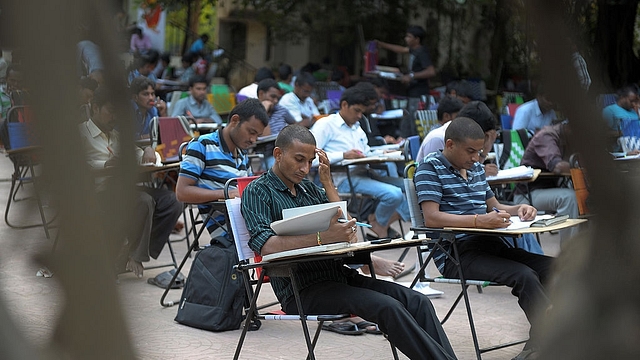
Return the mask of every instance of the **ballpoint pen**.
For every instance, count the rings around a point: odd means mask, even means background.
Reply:
[[[491,209],[498,213],[501,211],[495,207],[494,207]]]
[[[355,225],[363,227],[371,228],[372,226],[369,224],[358,222],[356,222]],[[342,218],[341,218],[337,220],[339,221],[337,222],[343,223],[347,223],[349,220]]]

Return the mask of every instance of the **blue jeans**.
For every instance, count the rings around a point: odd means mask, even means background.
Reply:
[[[355,192],[371,196],[379,200],[379,203],[375,211],[376,221],[383,226],[388,226],[391,215],[396,211],[404,221],[410,221],[410,215],[407,200],[403,190],[403,179],[399,177],[395,177],[383,176],[374,171],[368,170],[360,170],[355,172],[351,173],[351,179]],[[345,179],[337,186],[338,192],[351,192],[348,180]]]
[[[543,249],[541,247],[536,238],[534,234],[524,234],[523,236],[517,239],[517,248],[519,248],[529,252],[541,255],[544,255]],[[514,238],[510,237],[504,238],[512,245],[514,245]]]

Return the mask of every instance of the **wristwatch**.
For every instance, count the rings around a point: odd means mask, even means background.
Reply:
[[[414,77],[414,73],[412,72],[410,72],[409,75],[412,80]]]

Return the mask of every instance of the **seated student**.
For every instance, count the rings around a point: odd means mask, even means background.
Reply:
[[[458,98],[454,96],[446,95],[440,102],[437,109],[437,115],[440,126],[432,130],[426,135],[421,144],[417,156],[416,160],[421,162],[425,156],[432,152],[444,149],[444,134],[451,121],[455,118],[463,106],[463,102]]]
[[[176,195],[179,200],[188,203],[204,203],[224,199],[224,186],[227,179],[252,175],[246,154],[246,150],[255,144],[257,137],[261,135],[268,122],[268,117],[261,103],[256,99],[247,99],[234,107],[230,113],[227,126],[205,135],[199,137],[188,144],[185,155],[180,165],[180,170],[176,187]],[[231,198],[239,196],[238,190],[232,189],[229,194]],[[213,237],[213,221],[206,225]],[[200,208],[207,210],[206,205]]]
[[[265,129],[263,135],[277,135],[281,130],[283,128],[289,124],[294,124],[296,121],[286,108],[283,107],[278,104],[281,96],[281,91],[277,82],[272,79],[265,79],[259,82],[257,91],[258,95],[258,100],[260,100],[265,108],[269,117],[269,124]],[[267,168],[273,167],[274,159],[272,155],[273,145],[271,142],[264,147],[264,154]]]
[[[189,52],[182,56],[181,60],[181,64],[182,68],[176,71],[178,78],[177,76],[178,81],[184,83],[188,83],[189,79],[196,75],[196,70],[194,66],[194,62],[195,62],[198,56],[194,54]]]
[[[465,105],[474,100],[472,98],[472,93],[471,86],[468,81],[464,80],[457,80],[451,82],[447,84],[445,92],[446,95],[457,98],[462,101],[463,105]]]
[[[537,91],[536,99],[527,102],[519,106],[515,113],[512,126],[512,130],[526,129],[533,134],[545,126],[550,125],[556,117],[555,111],[554,110],[555,104],[548,100],[544,91],[540,85]]]
[[[142,29],[138,27],[135,27],[132,32],[130,43],[130,52],[136,54],[145,54],[149,52],[152,48],[152,43],[151,39],[148,35],[144,33]]]
[[[278,84],[281,90],[285,93],[293,92],[294,88],[291,84],[292,79],[293,75],[292,67],[287,64],[281,64],[278,68],[278,80],[279,78]]]
[[[256,73],[254,77],[254,82],[242,88],[238,91],[238,95],[247,97],[248,98],[257,98],[257,88],[259,82],[265,79],[276,79],[273,73],[270,69],[266,67],[261,67]]]
[[[366,134],[360,127],[358,122],[372,101],[377,99],[377,95],[371,87],[357,86],[345,90],[340,100],[340,113],[330,115],[315,124],[311,129],[319,148],[326,152],[330,162],[334,164],[346,159],[362,158],[367,156],[370,152]],[[407,222],[410,218],[406,196],[403,193],[403,184],[401,178],[383,175],[369,168],[365,165],[359,165],[352,170],[350,176],[355,192],[372,196],[378,199],[379,203],[375,211],[368,220],[372,226],[372,230],[378,237],[383,238],[388,236],[389,227],[392,222],[401,218]],[[347,193],[351,191],[349,182],[345,174],[334,174],[339,191]]]
[[[204,33],[200,35],[200,37],[193,42],[189,50],[190,53],[197,54],[204,56],[206,55],[206,45],[209,39],[209,35],[205,33]]]
[[[294,87],[294,91],[283,95],[280,101],[280,105],[284,107],[288,110],[298,123],[309,128],[313,125],[314,120],[314,116],[320,115],[319,111],[317,108],[311,95],[314,90],[315,80],[312,74],[306,72],[302,72],[296,76]]]
[[[521,164],[547,172],[559,174],[570,172],[570,165],[568,159],[572,152],[569,146],[568,140],[570,128],[568,123],[563,122],[551,126],[547,126],[534,135],[527,146],[521,160]],[[526,186],[522,184],[517,185],[514,201],[518,203],[529,203],[528,189],[532,205],[541,210],[555,212],[559,215],[567,215],[571,218],[578,218],[579,214],[576,195],[574,189],[563,187],[558,187],[559,178],[549,177],[538,177],[536,181],[530,183]],[[575,228],[560,230],[561,242],[564,242],[577,232]]]
[[[172,106],[171,116],[186,116],[192,118],[198,123],[210,123],[214,122],[220,125],[222,124],[222,120],[211,104],[207,100],[207,82],[204,76],[195,75],[189,81],[189,89],[190,95],[177,101],[175,105]]]
[[[151,119],[158,116],[167,117],[166,103],[155,96],[155,85],[153,81],[143,76],[139,76],[132,81],[130,85],[130,89],[132,96],[132,103],[135,119],[135,140],[150,138],[150,133]]]
[[[117,272],[132,271],[137,277],[142,278],[144,268],[142,263],[149,261],[151,257],[156,259],[161,252],[183,210],[183,205],[177,201],[175,195],[172,191],[161,188],[150,188],[140,186],[138,190],[132,222],[132,231],[128,234],[126,244],[122,238],[123,249],[115,250],[127,254],[116,265]],[[92,114],[91,119],[78,125],[84,150],[86,153],[88,165],[97,169],[112,166],[117,166],[119,162],[118,154],[125,150],[121,148],[118,132],[115,128],[115,109],[111,95],[106,88],[101,87],[96,90],[92,104]],[[135,147],[138,163],[157,163],[156,151],[149,147],[142,149]],[[98,190],[104,190],[108,183],[100,183]]]
[[[5,119],[8,111],[14,104],[12,102],[12,93],[16,92],[23,91],[22,82],[23,84],[23,79],[22,68],[16,64],[12,64],[8,66],[6,73],[6,86],[4,90],[0,89],[0,120]]]
[[[302,307],[306,314],[341,313],[352,313],[379,324],[380,330],[387,334],[391,343],[411,359],[456,359],[455,354],[428,298],[419,293],[397,284],[364,276],[334,260],[301,263],[297,271]],[[251,237],[249,244],[251,249],[263,255],[299,248],[338,242],[357,242],[355,220],[339,224],[337,215],[333,218],[328,231],[298,236],[278,236],[270,227],[270,223],[282,219],[282,209],[318,204],[340,200],[331,178],[330,163],[326,153],[317,147],[313,136],[304,126],[290,125],[283,129],[276,140],[274,152],[276,163],[266,174],[250,183],[244,191],[242,198],[242,213]],[[271,277],[271,284],[283,310],[289,314],[297,314],[297,309],[290,280],[282,277]],[[317,154],[319,159],[320,177],[324,191],[306,178]]]
[[[81,122],[89,120],[91,116],[91,112],[90,108],[92,99],[95,91],[98,86],[97,81],[89,77],[82,77],[78,82],[78,98],[80,114],[80,118]]]
[[[162,54],[161,53],[159,61],[156,67],[153,72],[154,76],[159,79],[171,79],[173,75],[173,69],[170,65],[171,58],[170,53],[166,52]]]
[[[132,67],[128,75],[128,83],[130,86],[132,82],[136,77],[143,76],[148,78],[154,82],[154,87],[157,79],[153,71],[157,65],[159,58],[159,54],[156,50],[151,50],[146,53],[135,56],[133,62]]]
[[[445,147],[443,151],[429,154],[419,166],[414,177],[418,199],[425,219],[425,226],[435,228],[448,227],[462,227],[492,229],[505,227],[512,215],[525,220],[533,219],[537,212],[535,208],[527,204],[510,206],[499,203],[487,183],[479,155],[483,148],[485,135],[480,126],[470,118],[458,117],[452,121],[445,133]],[[541,311],[548,309],[551,305],[544,286],[550,278],[553,258],[527,252],[522,249],[507,247],[499,237],[484,235],[463,235],[457,239],[460,265],[466,278],[488,280],[509,286],[531,323]],[[452,262],[447,260],[441,250],[435,249],[434,259],[439,271],[446,277],[458,278],[457,266]],[[535,331],[531,328],[530,339],[517,359],[533,358],[536,351]],[[491,209],[497,208],[499,212]]]
[[[618,97],[615,103],[604,108],[602,112],[602,116],[607,122],[611,130],[616,131],[620,131],[620,120],[625,119],[639,119],[638,110],[638,100],[639,100],[637,92],[633,87],[628,86],[618,90],[617,95]]]

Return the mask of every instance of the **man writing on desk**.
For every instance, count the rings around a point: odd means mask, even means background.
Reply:
[[[297,272],[302,306],[305,313],[315,314],[324,313],[352,313],[379,324],[380,329],[388,335],[391,342],[411,359],[455,359],[455,355],[441,326],[431,303],[426,296],[397,284],[364,276],[334,260],[301,263]],[[299,248],[338,242],[356,242],[355,219],[339,224],[340,211],[334,216],[327,231],[300,236],[277,236],[269,226],[273,222],[282,219],[282,209],[339,201],[338,193],[333,185],[326,153],[317,147],[313,135],[304,127],[292,124],[281,131],[275,143],[274,155],[276,162],[268,173],[250,183],[243,193],[242,210],[251,238],[248,244],[253,250],[263,255]],[[273,277],[271,283],[284,311],[291,314],[298,313],[291,283],[288,278]],[[305,178],[317,153],[320,161],[319,172],[324,191]]]
[[[479,154],[483,148],[485,135],[480,126],[469,118],[459,117],[452,121],[445,133],[445,146],[442,152],[430,153],[419,166],[414,178],[419,202],[423,212],[426,226],[435,228],[450,227],[462,227],[492,229],[507,227],[510,216],[517,216],[523,220],[531,220],[535,218],[537,210],[528,204],[509,206],[498,203],[486,180],[484,170],[479,162]],[[530,253],[523,250],[506,246],[499,237],[487,235],[463,235],[457,239],[461,268],[466,278],[487,280],[510,286],[530,322],[534,320],[538,309],[549,309],[550,303],[543,285],[549,278],[552,262],[551,257]],[[434,259],[439,271],[446,277],[458,278],[458,270],[454,263],[445,259],[445,255],[439,250],[435,250]],[[523,352],[514,359],[534,359],[536,350],[534,340],[530,340],[525,346]],[[530,333],[535,334],[532,328]]]
[[[341,96],[339,113],[330,115],[316,123],[311,129],[319,148],[326,152],[331,164],[335,164],[345,159],[352,159],[363,158],[371,154],[366,133],[362,129],[359,124],[360,119],[372,100],[377,100],[377,94],[372,87],[358,86],[347,89]],[[372,196],[380,201],[374,213],[370,216],[368,220],[377,236],[381,238],[388,237],[391,223],[401,218],[407,222],[410,218],[407,201],[403,191],[402,179],[392,175],[397,172],[395,164],[389,170],[390,176],[378,170],[374,170],[365,165],[357,165],[350,175],[352,184],[355,192]],[[334,175],[339,192],[347,193],[351,191],[350,184],[345,173],[339,176]]]
[[[227,126],[212,133],[203,135],[189,143],[184,157],[180,165],[180,171],[176,187],[176,195],[179,200],[188,203],[206,203],[225,198],[223,189],[226,181],[231,178],[251,176],[246,150],[255,144],[257,137],[261,135],[269,120],[268,116],[261,102],[257,99],[247,99],[234,107],[229,115],[229,120]],[[216,228],[214,221],[210,221],[206,226],[211,234]],[[236,189],[232,189],[228,195],[232,198],[240,195]],[[207,206],[201,206],[201,211],[208,212]]]

